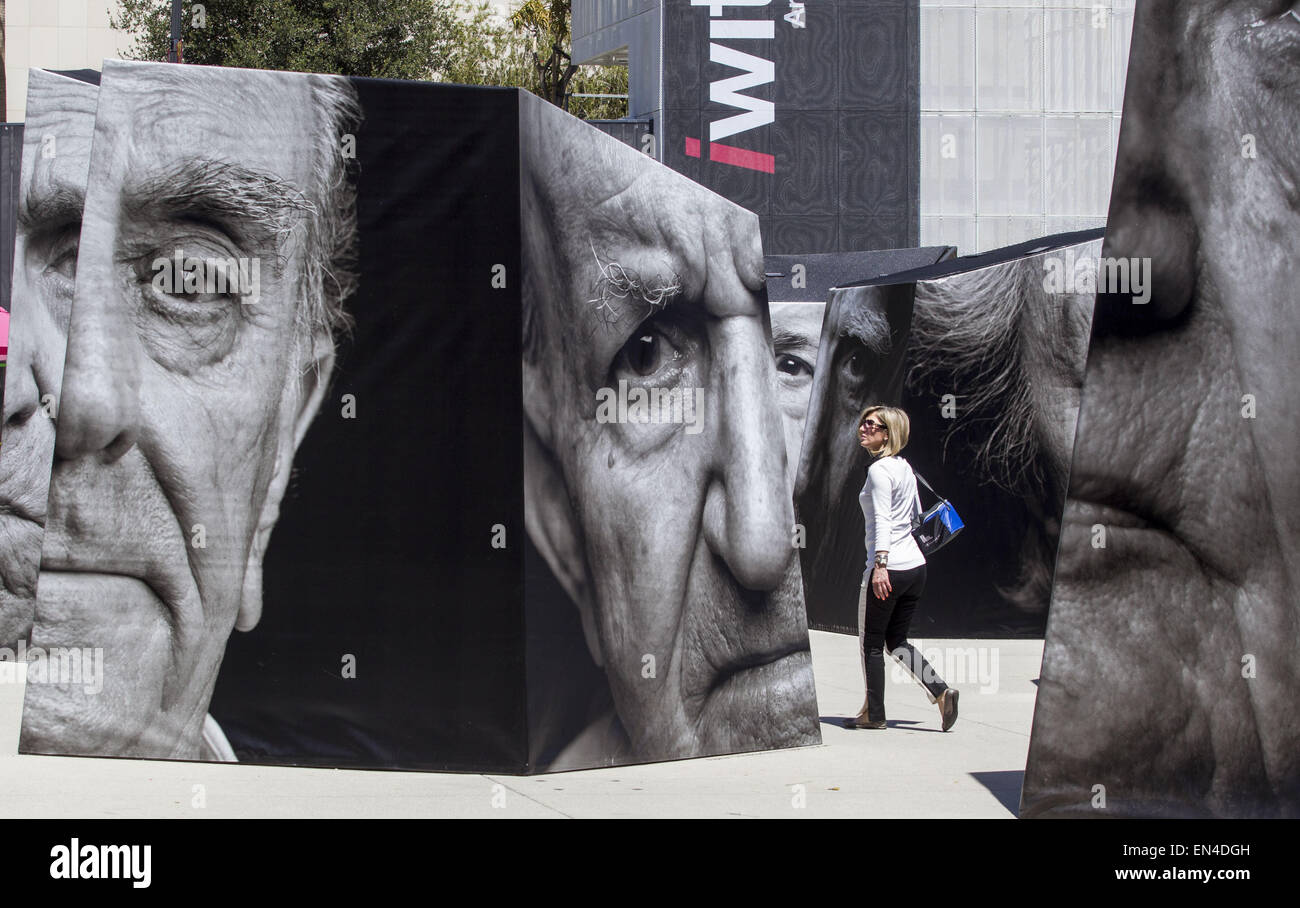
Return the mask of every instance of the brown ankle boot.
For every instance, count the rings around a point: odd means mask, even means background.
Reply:
[[[959,691],[949,687],[940,696],[937,701],[942,721],[942,730],[946,732],[955,724],[958,716],[958,701]]]
[[[873,722],[869,720],[864,716],[860,716],[855,718],[846,720],[844,724],[846,728],[879,730],[887,728],[887,723],[883,720]]]

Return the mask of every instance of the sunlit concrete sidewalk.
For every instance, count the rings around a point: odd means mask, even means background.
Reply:
[[[1014,817],[1018,803],[1042,651],[1042,641],[913,640],[961,692],[959,721],[949,734],[940,732],[939,714],[920,686],[887,663],[889,728],[885,731],[847,730],[839,722],[862,707],[863,684],[855,637],[813,632],[812,643],[824,744],[785,751],[529,777],[351,771],[16,755],[23,684],[0,679],[0,817],[370,817],[397,816],[510,817]]]

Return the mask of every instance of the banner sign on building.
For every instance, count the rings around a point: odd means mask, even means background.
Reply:
[[[919,2],[910,0],[576,0],[573,4],[574,62],[625,62],[629,69],[629,116],[654,120],[656,156],[672,168],[759,215],[765,251],[771,255],[911,247],[919,239]]]

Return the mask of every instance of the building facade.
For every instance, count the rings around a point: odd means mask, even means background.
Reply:
[[[629,66],[629,117],[649,119],[657,142],[648,149],[670,165],[760,214],[767,252],[778,253],[838,251],[922,244],[949,244],[968,254],[1051,233],[1104,225],[1123,93],[1134,0],[573,0],[574,61]]]
[[[22,122],[25,118],[27,72],[30,67],[60,70],[101,69],[103,59],[120,57],[131,44],[132,37],[109,26],[109,15],[117,6],[116,0],[6,0],[5,32],[6,122]]]
[[[919,7],[916,0],[807,0],[574,0],[573,49],[575,62],[626,63],[629,67],[629,115],[652,118],[657,156],[671,167],[758,214],[766,251],[773,254],[838,251],[913,246],[919,241]]]

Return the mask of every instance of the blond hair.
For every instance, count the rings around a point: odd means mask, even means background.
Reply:
[[[871,405],[861,411],[857,425],[859,429],[868,416],[876,415],[879,422],[883,424],[887,433],[886,441],[879,451],[873,452],[873,456],[880,457],[897,455],[907,445],[910,433],[910,420],[905,411],[897,407],[878,405]]]

